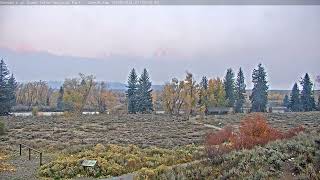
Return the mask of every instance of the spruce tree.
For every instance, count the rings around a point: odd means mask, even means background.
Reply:
[[[10,74],[5,63],[2,58],[2,60],[0,62],[0,115],[8,115],[11,109],[11,108],[15,103],[15,95],[16,83],[13,75],[10,76]]]
[[[208,94],[208,80],[206,76],[203,76],[201,81],[200,83],[199,100],[198,104],[203,107],[205,108],[204,111],[205,114],[207,114],[208,105],[209,101]]]
[[[245,95],[246,91],[245,90],[246,86],[244,80],[244,75],[242,70],[240,67],[237,77],[236,87],[235,100],[236,98],[235,107],[235,112],[238,113],[243,113],[243,105],[245,102]]]
[[[290,104],[288,95],[286,94],[283,100],[283,106],[287,108],[288,110],[289,108],[289,104]]]
[[[137,87],[137,75],[134,68],[130,72],[128,80],[128,84],[127,89],[128,87],[127,94],[128,110],[128,114],[129,113],[135,114],[137,111],[137,99],[136,95]]]
[[[231,68],[229,68],[228,70],[227,68],[227,72],[224,80],[224,86],[226,94],[227,106],[230,107],[234,107],[235,99],[235,79],[234,74]]]
[[[293,87],[291,92],[290,99],[289,107],[290,111],[294,112],[298,112],[301,111],[300,95],[300,93],[297,83],[295,83]]]
[[[57,101],[57,110],[59,111],[63,111],[64,109],[64,101],[63,103],[64,90],[62,86],[61,86],[59,90],[59,95]]]
[[[253,70],[252,79],[253,77],[252,81],[254,85],[250,98],[252,106],[251,109],[252,112],[266,112],[266,109],[268,101],[268,86],[266,78],[267,75],[266,74],[264,67],[262,67],[261,62],[258,66],[258,69],[255,69]]]
[[[10,108],[16,105],[16,93],[17,83],[15,79],[13,74],[12,73],[8,81],[8,101],[9,111],[12,109]]]
[[[304,111],[311,111],[315,109],[315,102],[313,92],[313,83],[312,83],[308,74],[307,72],[304,77],[301,82],[300,81],[302,87],[301,96],[301,104]]]
[[[139,79],[137,89],[137,111],[141,113],[151,113],[149,112],[153,111],[152,94],[152,88],[151,90],[152,84],[150,80],[149,75],[146,69],[144,69]]]

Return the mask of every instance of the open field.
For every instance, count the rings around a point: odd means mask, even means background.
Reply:
[[[212,128],[204,127],[203,125],[195,124],[182,117],[172,117],[164,115],[127,115],[123,116],[103,115],[87,115],[89,116],[71,117],[11,117],[3,118],[7,129],[7,134],[1,137],[1,147],[6,147],[10,149],[17,149],[19,143],[22,142],[35,148],[53,152],[54,151],[72,147],[79,148],[86,146],[95,145],[99,143],[104,144],[134,144],[141,147],[154,146],[168,148],[195,143],[196,144],[202,144],[203,136]]]
[[[180,117],[163,115],[125,115],[121,116],[107,115],[92,115],[76,117],[65,117],[61,116],[43,117],[2,117],[1,121],[5,123],[7,131],[5,135],[1,136],[1,140],[0,145],[8,150],[17,149],[19,143],[22,142],[38,149],[52,152],[62,150],[67,147],[76,149],[86,146],[93,146],[99,143],[104,144],[121,144],[119,145],[133,144],[141,147],[154,146],[166,148],[191,144],[202,144],[204,135],[210,131],[214,131],[215,129],[194,122],[198,121],[202,123],[214,125],[218,127],[223,127],[228,124],[235,126],[239,125],[240,121],[246,114],[235,114],[233,115],[224,115],[208,116],[203,120],[196,119],[188,120],[184,117]],[[319,126],[320,118],[320,112],[307,112],[303,113],[271,113],[265,114],[270,124],[275,127],[285,129],[301,125],[305,126],[308,130]]]
[[[298,112],[276,113],[266,113],[264,114],[266,117],[270,125],[276,128],[279,128],[284,130],[288,130],[289,128],[296,127],[300,125],[302,125],[309,130],[312,129],[319,127],[320,119],[320,112]],[[214,125],[218,127],[223,127],[228,124],[237,127],[240,123],[241,119],[245,117],[247,115],[245,114],[233,114],[231,115],[219,115],[209,116],[205,117],[203,121],[205,124],[209,124]]]
[[[208,116],[203,119],[195,117],[190,118],[164,115],[124,115],[120,116],[110,115],[85,115],[77,117],[54,116],[48,117],[2,117],[0,121],[5,123],[6,133],[0,137],[0,147],[8,152],[11,157],[8,162],[17,167],[17,171],[13,173],[7,172],[0,174],[0,178],[7,179],[17,178],[24,179],[37,179],[39,175],[47,177],[74,177],[77,173],[68,173],[65,164],[72,169],[78,168],[77,172],[85,176],[96,177],[101,176],[108,177],[137,171],[140,179],[150,175],[173,176],[183,173],[189,177],[197,178],[202,177],[220,177],[219,171],[237,167],[229,167],[229,164],[214,165],[197,163],[203,157],[194,155],[203,144],[205,134],[218,129],[212,127],[223,127],[228,124],[237,127],[244,114]],[[319,130],[320,112],[308,112],[304,113],[273,113],[265,114],[269,124],[277,128],[286,129],[300,125],[306,126],[306,132],[313,130]],[[38,170],[39,159],[34,154],[31,161],[27,161],[27,153],[22,158],[17,155],[20,142],[45,152],[44,162],[45,166]],[[78,163],[82,158],[98,158],[99,168],[92,174],[82,170]],[[290,174],[293,170],[284,170],[289,158],[297,158],[291,152],[283,151],[286,159],[282,159],[277,170],[278,175],[274,176],[273,171],[266,171],[270,174],[265,177],[280,177],[282,172]],[[303,138],[307,139],[314,138],[305,146],[310,146],[314,155],[314,140],[320,137],[318,133]],[[170,161],[178,156],[182,163],[189,162],[196,165],[181,168],[178,161]],[[103,150],[102,155],[93,148],[98,144],[105,145],[107,151]],[[126,166],[129,159],[138,162],[131,169]],[[270,160],[261,160],[261,172],[270,165],[262,163]],[[123,148],[115,146],[111,152],[108,144],[124,145]],[[135,151],[126,149],[130,143],[136,146]],[[240,151],[239,154],[245,158],[248,151]],[[248,177],[244,174],[236,174],[237,178]],[[197,176],[188,176],[195,169]],[[103,170],[104,167],[112,167],[112,170]],[[190,148],[185,148],[190,144],[195,144]],[[305,149],[295,142],[299,148]],[[130,159],[122,157],[121,153]],[[251,153],[257,153],[253,149]],[[115,154],[119,158],[113,158]],[[63,170],[64,174],[58,173]],[[159,152],[154,154],[148,152]],[[301,143],[306,141],[301,139]],[[161,150],[156,148],[166,148]],[[228,171],[222,172],[233,173]],[[181,150],[177,149],[181,146]]]

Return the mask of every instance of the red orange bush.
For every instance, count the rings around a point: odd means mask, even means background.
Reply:
[[[215,133],[211,133],[207,135],[206,139],[206,143],[209,145],[219,145],[225,143],[231,142],[231,141],[233,134],[233,128],[230,126],[226,126],[226,127],[219,131]]]
[[[247,116],[240,122],[239,132],[235,132],[233,128],[229,126],[217,132],[208,134],[205,141],[206,143],[206,147],[209,157],[215,157],[220,156],[225,153],[229,152],[234,149],[250,149],[257,145],[263,145],[271,141],[279,139],[290,138],[296,135],[300,132],[304,131],[304,128],[301,126],[291,129],[286,132],[281,131],[268,125],[266,117],[261,114],[255,113]]]
[[[249,149],[255,146],[256,145],[262,145],[274,140],[283,138],[283,132],[271,127],[267,124],[267,120],[264,115],[258,114],[254,114],[247,116],[241,121],[239,129],[238,139],[236,139],[233,143],[236,149],[243,149],[241,148]]]

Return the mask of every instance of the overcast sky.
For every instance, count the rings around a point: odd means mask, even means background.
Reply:
[[[251,71],[260,62],[264,64],[268,72],[270,84],[273,89],[290,88],[293,82],[298,80],[305,72],[309,72],[313,78],[320,73],[320,6],[116,6],[112,7],[108,6],[0,6],[0,47],[13,49],[19,52],[33,52],[44,51],[57,55],[93,58],[103,61],[112,61],[114,56],[134,57],[132,61],[141,58],[139,62],[134,63],[140,71],[146,65],[156,84],[160,84],[169,80],[171,75],[181,79],[186,71],[193,72],[199,80],[202,75],[212,77],[224,75],[226,68],[231,67],[235,69],[243,67],[247,74],[247,82],[250,82]],[[126,80],[123,74],[113,75],[122,69],[111,68],[106,75],[96,78],[122,82]],[[52,79],[53,75],[49,73],[40,77],[43,79]],[[165,67],[161,67],[161,61],[164,61]],[[37,79],[37,77],[30,77],[30,79]],[[21,77],[23,72],[18,72]],[[93,75],[96,70],[92,69]]]

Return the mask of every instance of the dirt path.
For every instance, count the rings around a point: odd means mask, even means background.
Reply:
[[[216,126],[211,124],[206,124],[200,121],[195,117],[196,118],[190,118],[190,121],[195,124],[199,125],[203,125],[203,126],[218,130],[221,130],[222,128]]]
[[[214,129],[221,130],[222,128],[212,125],[208,124],[202,124],[206,127],[213,128]]]
[[[4,172],[0,173],[0,179],[3,180],[34,180],[38,179],[37,176],[37,171],[39,167],[39,155],[37,154],[32,153],[31,155],[31,159],[29,162],[28,157],[27,150],[25,150],[22,155],[21,157],[18,152],[14,152],[9,159],[8,163],[12,164],[16,169],[16,171],[12,172]],[[45,163],[49,161],[52,158],[47,155],[47,157],[44,153],[43,160],[44,164]]]

